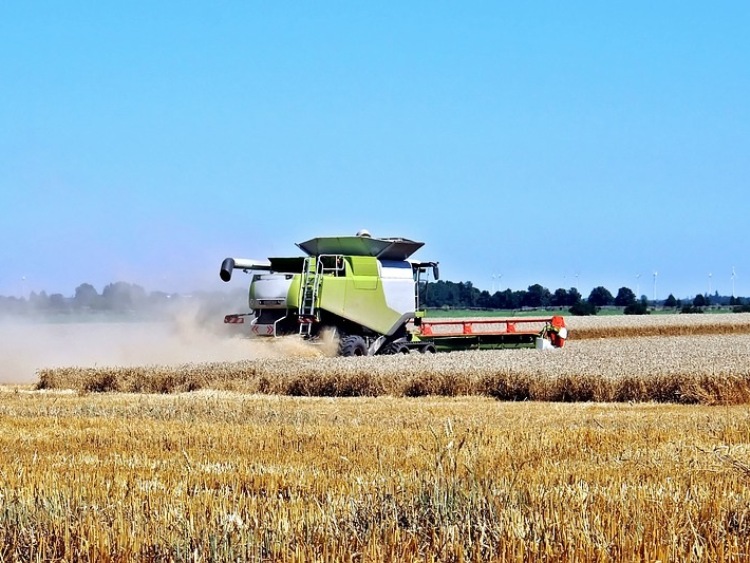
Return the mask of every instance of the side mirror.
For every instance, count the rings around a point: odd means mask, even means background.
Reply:
[[[439,270],[438,265],[437,263],[433,263],[432,267],[433,271],[433,276],[434,280],[438,280],[439,278]]]

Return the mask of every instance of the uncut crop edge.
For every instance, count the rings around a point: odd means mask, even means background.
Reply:
[[[265,374],[262,365],[251,362],[240,362],[235,364],[206,364],[202,365],[99,368],[57,368],[40,370],[37,390],[70,389],[82,393],[181,393],[208,389],[256,394],[315,397],[369,397],[384,396],[407,397],[432,396],[485,396],[505,401],[598,402],[654,402],[713,405],[750,404],[750,372],[742,373],[624,375],[616,377],[586,374],[577,375],[539,376],[511,369],[487,370],[478,374],[467,371],[462,373],[428,372],[416,374],[368,374],[367,366],[341,373],[299,369],[291,375]]]

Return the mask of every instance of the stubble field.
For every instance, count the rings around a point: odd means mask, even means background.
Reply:
[[[95,561],[742,561],[750,558],[750,392],[750,319],[743,315],[641,319],[571,319],[571,341],[559,351],[512,350],[348,359],[325,357],[324,351],[283,343],[272,355],[233,362],[43,368],[35,385],[5,385],[0,398],[0,560]]]

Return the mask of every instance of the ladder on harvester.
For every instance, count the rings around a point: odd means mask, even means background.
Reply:
[[[311,335],[313,322],[317,319],[317,299],[321,278],[320,262],[317,257],[308,256],[304,260],[300,286],[299,309],[299,334],[304,337],[308,337]]]

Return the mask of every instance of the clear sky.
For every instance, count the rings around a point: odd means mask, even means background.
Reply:
[[[654,271],[658,271],[656,297],[696,295],[709,289],[731,295],[731,271],[736,267],[736,294],[750,295],[747,231],[750,224],[750,3],[746,2],[188,2],[69,2],[0,2],[0,295],[16,295],[33,290],[72,295],[79,283],[135,282],[151,290],[225,289],[217,274],[223,257],[259,258],[299,254],[294,244],[315,236],[349,234],[366,227],[375,236],[400,236],[426,242],[415,258],[440,261],[443,279],[472,282],[481,289],[578,286],[584,295],[600,283],[615,293],[622,285],[652,296]]]

